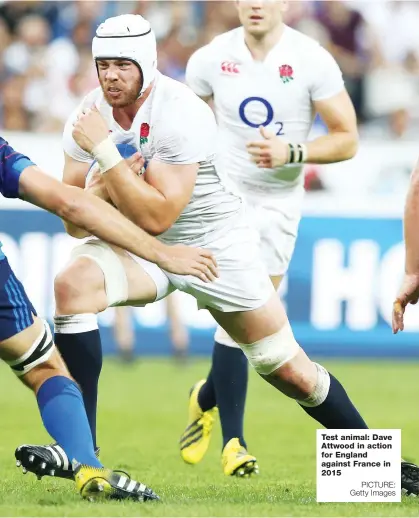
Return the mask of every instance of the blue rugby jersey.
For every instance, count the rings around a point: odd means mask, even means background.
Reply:
[[[7,141],[0,137],[0,192],[4,197],[11,198],[19,198],[19,178],[24,169],[35,164],[26,156],[16,151],[9,145]],[[1,250],[1,241],[0,243],[0,260],[4,258],[4,255]]]

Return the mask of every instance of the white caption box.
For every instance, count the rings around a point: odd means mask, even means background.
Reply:
[[[324,430],[317,430],[317,502],[401,502],[401,429],[338,430]]]

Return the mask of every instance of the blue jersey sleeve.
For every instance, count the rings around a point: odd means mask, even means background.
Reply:
[[[19,198],[19,177],[25,168],[35,165],[29,158],[13,149],[4,139],[0,137],[0,192],[7,198]]]

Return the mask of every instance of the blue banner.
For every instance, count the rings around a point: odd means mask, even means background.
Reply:
[[[403,358],[419,356],[419,311],[412,307],[407,313],[407,330],[393,337],[390,326],[392,302],[400,283],[404,264],[404,253],[402,239],[402,221],[396,218],[314,217],[305,216],[301,222],[298,240],[289,273],[280,289],[297,339],[309,354],[330,356],[385,357]],[[54,312],[53,285],[54,276],[67,262],[70,250],[77,242],[65,235],[59,219],[43,211],[0,210],[0,227],[4,250],[40,315],[51,319]],[[136,308],[132,313],[135,324],[138,352],[145,354],[166,354],[170,352],[170,342],[164,301],[141,308]],[[189,295],[179,294],[179,306],[191,337],[190,352],[197,354],[210,354],[215,323],[207,311],[197,311],[195,301]],[[104,351],[109,354],[115,351],[112,329],[113,313],[112,308],[100,315]]]

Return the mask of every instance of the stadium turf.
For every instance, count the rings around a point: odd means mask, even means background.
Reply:
[[[42,428],[31,393],[17,382],[5,366],[0,366],[0,406],[2,413],[0,432],[0,516],[412,516],[419,516],[419,499],[404,497],[401,504],[316,504],[315,499],[315,424],[293,403],[278,394],[254,374],[251,378],[246,423],[246,435],[250,451],[257,456],[261,471],[259,477],[249,480],[228,479],[222,474],[220,462],[220,436],[218,424],[208,453],[203,462],[195,467],[184,465],[178,453],[177,442],[186,420],[186,404],[189,387],[207,372],[208,361],[195,360],[185,367],[179,367],[167,360],[144,360],[131,367],[122,365],[115,360],[108,360],[105,364],[101,381],[99,423],[99,444],[102,450],[102,460],[107,465],[123,469],[153,488],[162,497],[163,503],[89,503],[81,500],[71,482],[45,478],[40,482],[31,474],[24,475],[15,467],[14,448],[22,442],[45,442],[49,439]],[[323,362],[345,385],[372,428],[402,428],[403,454],[412,460],[419,460],[419,425],[418,410],[419,364],[367,362],[361,363]]]

